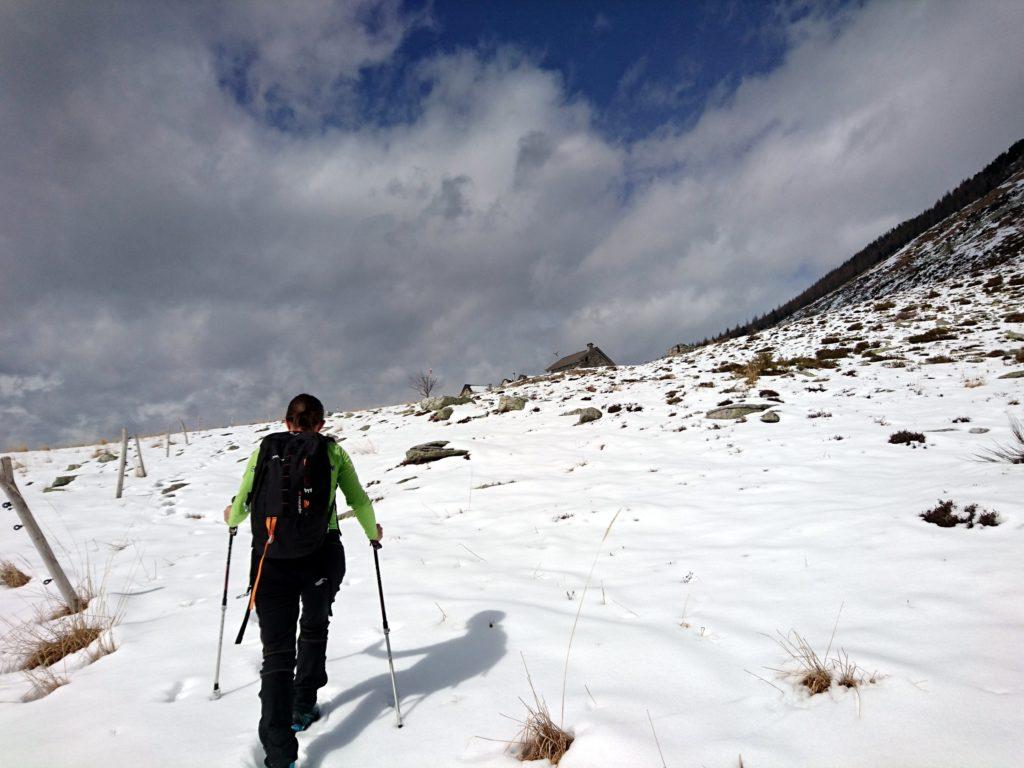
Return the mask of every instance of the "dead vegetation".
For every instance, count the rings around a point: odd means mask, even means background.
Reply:
[[[797,684],[807,690],[811,696],[827,692],[832,686],[833,682],[844,688],[855,689],[866,683],[875,683],[878,674],[866,675],[857,664],[851,661],[846,651],[840,648],[832,656],[832,649],[842,609],[841,605],[825,654],[819,655],[805,638],[792,629],[787,636],[778,631],[777,643],[797,665],[796,671],[772,669],[796,680]]]
[[[4,560],[0,562],[0,585],[12,588],[17,588],[26,585],[32,578],[23,572],[10,560]]]

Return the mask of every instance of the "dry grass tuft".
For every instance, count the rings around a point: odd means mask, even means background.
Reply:
[[[788,636],[779,635],[778,643],[799,666],[798,677],[798,682],[809,690],[812,696],[828,690],[831,686],[833,676],[828,664],[820,658],[807,641],[793,629]]]
[[[17,588],[26,585],[32,578],[23,572],[12,562],[8,560],[4,560],[0,562],[0,584],[12,588]]]
[[[520,699],[527,711],[527,716],[521,723],[521,730],[511,745],[511,750],[520,761],[547,760],[556,766],[573,743],[574,737],[554,722],[551,718],[545,702],[538,696],[527,667],[526,673],[534,698],[534,707]]]
[[[48,695],[58,688],[69,683],[70,679],[63,675],[58,674],[51,669],[45,667],[25,672],[25,676],[33,686],[23,698],[26,702],[38,700]]]
[[[999,445],[987,450],[978,457],[983,461],[997,463],[1024,464],[1024,422],[1011,416],[1010,425],[1012,440],[1008,445]]]
[[[57,662],[92,645],[112,626],[112,620],[108,617],[81,612],[40,625],[29,626],[15,632],[17,646],[13,652],[21,658],[20,668],[24,671],[51,666]],[[115,650],[116,646],[109,635],[89,653],[89,660],[93,661]]]

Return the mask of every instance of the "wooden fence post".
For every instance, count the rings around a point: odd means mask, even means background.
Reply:
[[[116,490],[116,498],[120,499],[122,495],[126,463],[126,455],[128,447],[128,443],[127,430],[123,427],[122,431],[121,450],[120,452],[117,485]]]
[[[135,436],[135,443],[137,463],[135,470],[136,477],[146,478],[147,474],[144,465],[139,437],[137,433]]]
[[[189,443],[188,433],[183,419],[180,420],[180,421],[185,442],[187,446]]]
[[[71,611],[77,614],[83,607],[80,597],[76,594],[43,534],[36,522],[16,485],[11,457],[5,456],[0,459],[0,483],[24,527],[28,532],[41,558],[51,577],[56,582],[60,592]]]
[[[169,457],[170,453],[170,431],[168,426],[166,433],[165,442],[165,457]]]

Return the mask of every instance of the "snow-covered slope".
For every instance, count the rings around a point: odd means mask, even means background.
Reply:
[[[349,571],[335,607],[322,721],[301,737],[300,766],[515,766],[505,749],[530,692],[521,655],[557,720],[567,642],[593,560],[609,522],[619,513],[596,564],[570,657],[564,723],[577,737],[562,767],[662,766],[648,713],[669,766],[808,766],[1019,766],[1024,728],[1024,626],[1021,489],[1024,466],[977,461],[984,448],[1010,441],[1008,416],[1023,415],[1024,379],[1004,376],[1024,370],[1021,268],[1011,261],[971,279],[910,287],[877,301],[839,307],[760,334],[644,365],[530,381],[505,392],[529,398],[524,410],[495,414],[498,393],[483,395],[440,424],[403,405],[330,417],[329,427],[350,451],[387,532],[382,567],[407,726],[393,728],[371,553],[355,523],[345,524]],[[124,499],[114,500],[116,462],[98,463],[94,446],[16,454],[18,483],[65,563],[81,578],[89,569],[105,582],[108,607],[122,606],[116,651],[92,663],[70,662],[67,684],[37,701],[23,702],[30,685],[17,670],[0,675],[0,764],[22,768],[127,765],[258,766],[258,633],[252,629],[241,648],[229,644],[243,608],[248,531],[236,540],[220,701],[210,700],[227,534],[219,516],[266,424],[179,435],[168,458],[155,438],[143,441],[149,478],[128,477]],[[795,680],[796,665],[773,638],[796,629],[824,655],[841,607],[833,643],[864,671],[865,684],[812,696]],[[33,621],[51,588],[25,532],[0,530],[0,551],[34,577],[27,587],[0,590],[0,616],[13,627]],[[939,528],[918,518],[941,498],[999,512],[998,527]],[[707,419],[705,413],[725,400],[771,404],[779,423]],[[407,447],[441,439],[471,455],[418,466],[399,466]],[[751,388],[732,371],[767,349],[777,362]],[[889,444],[889,435],[903,428],[925,434],[924,446]],[[604,417],[581,426],[563,412],[598,407]],[[65,473],[76,477],[64,490],[43,494],[43,488]],[[835,368],[808,368],[821,349]],[[939,326],[938,341],[908,341]]]
[[[1024,167],[988,194],[935,225],[880,264],[794,315],[798,319],[829,309],[861,303],[867,300],[883,298],[915,287],[935,287],[943,283],[970,279],[981,271],[1024,262]]]

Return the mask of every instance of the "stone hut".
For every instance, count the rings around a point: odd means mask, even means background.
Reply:
[[[546,369],[548,373],[557,373],[579,368],[606,367],[615,367],[615,363],[598,347],[592,343],[587,343],[587,349],[564,357],[558,360]]]

